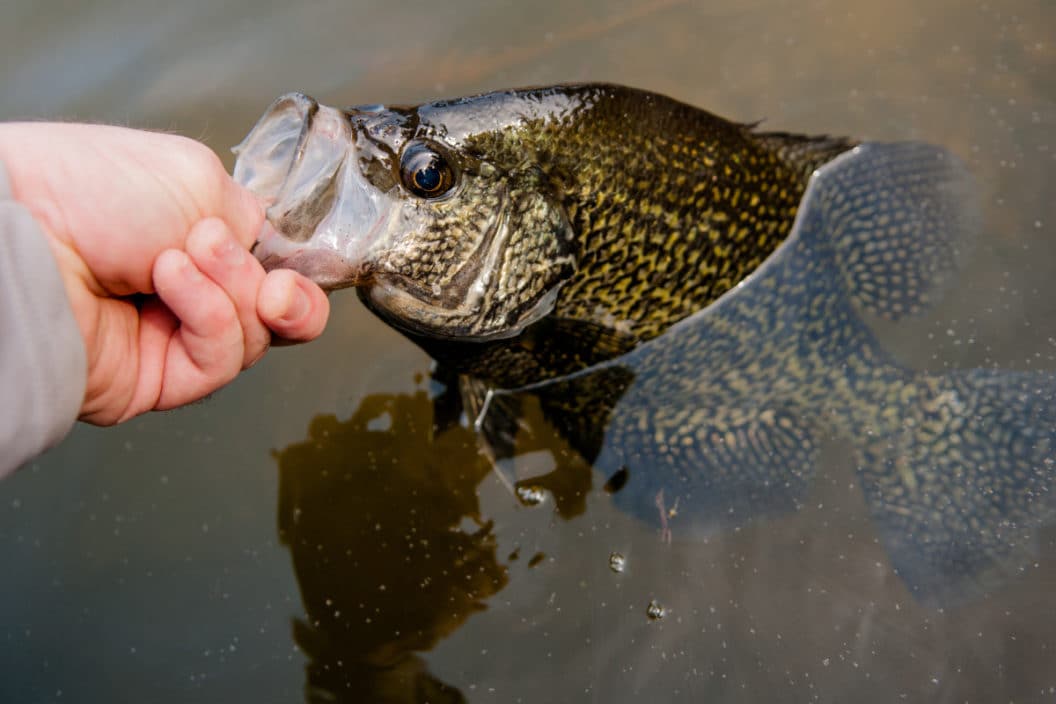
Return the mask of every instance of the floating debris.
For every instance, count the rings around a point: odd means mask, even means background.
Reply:
[[[646,613],[650,620],[657,621],[663,619],[668,611],[665,608],[655,600],[651,600],[648,604]]]
[[[609,557],[609,566],[612,571],[616,573],[623,573],[626,567],[626,558],[620,553],[616,552],[612,552]]]

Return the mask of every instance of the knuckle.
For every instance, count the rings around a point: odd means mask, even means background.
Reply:
[[[187,182],[200,184],[200,188],[198,192],[210,200],[205,210],[209,212],[217,212],[217,203],[225,189],[230,178],[219,156],[206,145],[191,138],[180,136],[173,136],[176,142],[172,151],[179,155],[182,170],[186,173]]]
[[[178,136],[175,138],[182,142],[184,147],[183,152],[191,165],[203,173],[225,173],[221,161],[215,152],[204,144],[188,137]]]
[[[200,370],[209,380],[214,389],[233,380],[241,370],[242,354],[241,345],[233,342],[226,344],[217,344],[208,351],[203,351],[198,354],[195,361]]]
[[[216,305],[205,315],[205,327],[211,330],[215,330],[219,333],[229,336],[233,336],[237,330],[240,330],[240,326],[232,304],[228,304],[224,305]]]

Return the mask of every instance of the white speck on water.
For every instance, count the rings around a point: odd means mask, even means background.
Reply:
[[[386,411],[376,417],[371,419],[367,424],[367,430],[373,432],[384,432],[389,430],[392,426],[392,416]]]
[[[516,490],[517,495],[523,504],[534,506],[541,504],[545,499],[545,492],[541,487],[535,486],[519,486]]]
[[[612,571],[616,573],[623,573],[626,567],[626,558],[621,554],[617,552],[612,552],[609,557],[609,566]]]
[[[650,620],[654,620],[655,621],[663,619],[666,615],[666,609],[655,600],[651,600],[648,605],[646,613]]]

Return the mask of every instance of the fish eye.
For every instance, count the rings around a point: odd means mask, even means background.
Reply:
[[[402,183],[410,191],[421,198],[436,198],[448,193],[455,184],[455,174],[446,157],[436,147],[424,142],[414,142],[404,149],[401,157],[400,172]]]

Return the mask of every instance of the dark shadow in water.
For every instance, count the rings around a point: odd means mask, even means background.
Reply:
[[[313,420],[307,440],[276,453],[280,468],[279,532],[282,540],[290,549],[307,617],[294,623],[294,639],[309,658],[307,694],[308,701],[379,702],[465,702],[462,693],[430,676],[417,652],[428,650],[458,627],[508,581],[505,568],[497,562],[491,526],[480,518],[475,488],[492,467],[478,451],[473,433],[457,425],[434,433],[433,404],[424,392],[411,395],[367,397],[348,422],[322,415]]]
[[[565,519],[583,512],[596,470],[621,509],[658,526],[664,539],[694,540],[801,507],[811,485],[821,445],[833,438],[849,444],[874,531],[901,579],[921,603],[936,606],[961,602],[1001,586],[1030,554],[1037,530],[1052,518],[1056,413],[1054,374],[975,370],[936,374],[907,369],[878,346],[865,317],[900,318],[925,308],[956,269],[978,226],[970,180],[958,162],[938,147],[910,145],[866,145],[826,165],[812,181],[790,238],[747,282],[654,340],[602,364],[521,389],[499,390],[479,369],[436,372],[448,391],[431,400],[426,394],[368,397],[347,423],[323,416],[314,420],[308,440],[278,453],[281,470],[280,529],[292,553],[309,620],[296,626],[296,639],[309,656],[309,692],[329,692],[342,701],[461,701],[461,694],[431,677],[416,653],[431,648],[506,584],[489,526],[479,515],[475,488],[493,467],[505,476],[504,459],[536,450],[548,450],[556,466],[548,474],[519,482],[518,489],[548,489]]]

